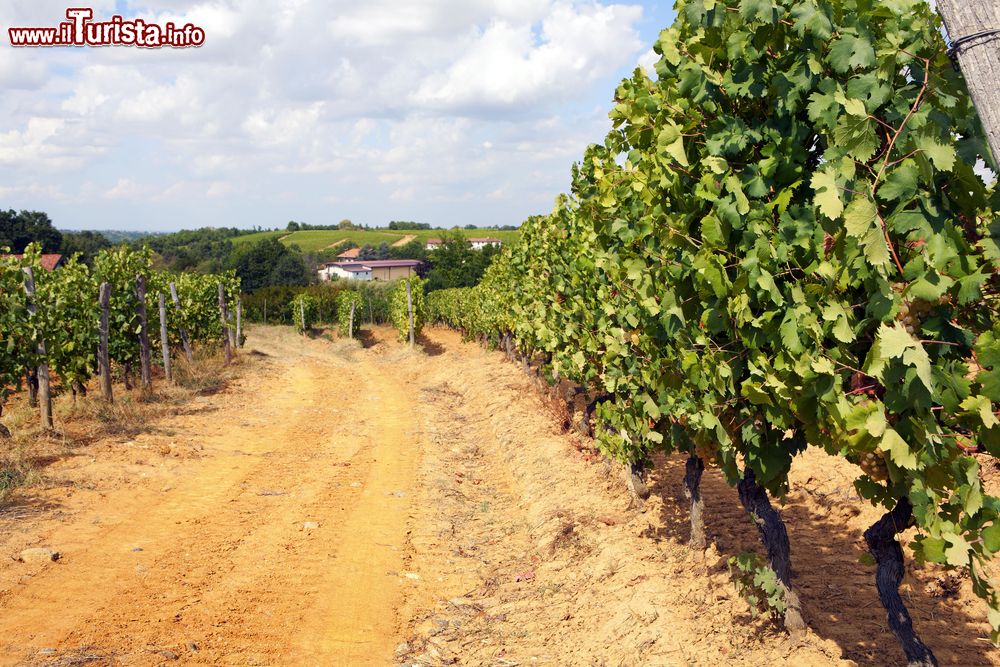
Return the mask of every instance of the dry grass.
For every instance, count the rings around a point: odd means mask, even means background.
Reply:
[[[159,421],[176,413],[177,408],[195,397],[219,393],[248,364],[253,363],[251,355],[238,355],[228,367],[221,353],[213,350],[197,349],[190,365],[182,354],[174,360],[174,385],[167,384],[161,373],[154,380],[154,392],[146,395],[139,390],[126,391],[120,384],[114,386],[114,402],[109,403],[101,399],[96,379],[90,386],[88,396],[74,399],[68,392],[54,397],[53,408],[55,430],[47,432],[40,428],[37,409],[28,406],[26,394],[12,396],[3,413],[3,424],[11,431],[12,437],[0,439],[0,502],[6,502],[17,488],[35,486],[43,481],[42,469],[47,465],[70,454],[76,449],[106,438],[127,439],[156,430]]]

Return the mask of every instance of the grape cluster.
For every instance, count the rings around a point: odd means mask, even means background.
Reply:
[[[861,455],[859,464],[863,472],[876,482],[884,482],[888,480],[888,470],[885,462],[881,455],[876,452],[866,452]]]
[[[703,442],[695,445],[695,455],[702,459],[706,465],[719,465],[719,448],[717,443],[707,443]]]

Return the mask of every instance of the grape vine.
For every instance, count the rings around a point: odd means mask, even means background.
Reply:
[[[616,89],[612,131],[572,168],[572,194],[560,197],[552,214],[527,220],[518,246],[505,250],[479,287],[430,295],[428,317],[497,343],[511,335],[522,352],[598,396],[598,440],[604,452],[626,463],[639,464],[654,450],[677,451],[716,465],[748,501],[786,492],[794,457],[811,445],[860,465],[856,486],[862,496],[894,513],[899,531],[912,522],[919,532],[910,546],[917,559],[965,569],[988,608],[995,641],[1000,624],[1000,602],[982,567],[1000,548],[1000,501],[983,493],[976,453],[1000,456],[1000,321],[997,317],[1000,195],[972,169],[979,158],[993,165],[964,82],[948,61],[938,19],[925,2],[848,0],[680,0],[677,20],[658,39],[655,80],[639,69]],[[912,662],[934,663],[928,649],[908,643],[897,613],[889,616]],[[886,557],[878,536],[875,525],[866,535],[877,558]],[[895,606],[891,586],[879,591],[889,609]]]

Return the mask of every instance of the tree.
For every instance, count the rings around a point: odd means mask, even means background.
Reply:
[[[62,234],[56,229],[46,213],[37,211],[31,211],[23,210],[17,213],[13,209],[6,211],[0,211],[0,247],[9,247],[14,253],[22,253],[29,243],[38,242],[43,253],[51,253],[60,252],[63,240]]]
[[[358,256],[358,260],[369,260],[376,259],[376,252],[374,247],[370,244],[366,244],[362,246]]]
[[[939,0],[936,7],[943,19],[974,104],[979,115],[993,158],[994,170],[1000,162],[1000,31],[1000,0],[983,0],[971,3],[958,0]]]
[[[349,219],[342,219],[338,224],[338,228],[342,230],[350,230],[357,229],[356,225]]]
[[[441,245],[431,253],[426,254],[431,267],[428,276],[428,291],[458,287],[470,287],[477,284],[497,253],[497,249],[474,250],[466,237],[457,231],[443,234]]]
[[[88,266],[92,264],[94,258],[101,250],[112,247],[111,242],[103,235],[98,232],[89,231],[63,233],[61,252],[69,257],[79,253],[82,261]]]
[[[302,228],[299,222],[293,221],[289,221],[285,229],[290,232],[298,231]]]
[[[301,255],[283,244],[275,238],[261,239],[236,256],[233,261],[233,267],[241,280],[243,289],[249,292],[263,287],[284,285],[303,286],[310,282],[310,274]]]
[[[425,243],[419,239],[413,239],[413,240],[401,246],[392,246],[389,248],[390,252],[389,258],[393,259],[411,259],[423,261],[427,258],[427,253]]]
[[[387,242],[383,241],[378,247],[375,253],[375,260],[385,260],[390,259],[391,255],[390,247]]]

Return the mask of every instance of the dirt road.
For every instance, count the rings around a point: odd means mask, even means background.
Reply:
[[[653,480],[657,494],[642,508],[634,507],[613,467],[594,461],[586,443],[567,433],[518,368],[446,331],[433,331],[416,352],[400,346],[384,328],[365,333],[366,348],[354,341],[306,340],[278,327],[251,330],[246,371],[223,393],[200,398],[133,439],[105,440],[75,449],[46,468],[44,484],[0,508],[0,554],[16,554],[26,547],[52,546],[63,558],[51,563],[0,562],[0,664],[38,665],[396,665],[626,665],[891,664],[902,657],[886,630],[869,577],[850,544],[867,517],[838,475],[809,476],[790,529],[811,631],[795,642],[750,617],[727,577],[727,557],[755,544],[753,530],[728,487],[708,474],[710,550],[696,556],[686,549],[677,464],[663,461]],[[982,641],[984,611],[970,600],[965,581],[943,601],[927,590],[939,575],[920,571],[906,590],[918,625],[944,664],[997,665],[1000,660]],[[809,548],[813,530],[836,535],[837,550]],[[808,494],[842,494],[836,505],[818,503]]]

